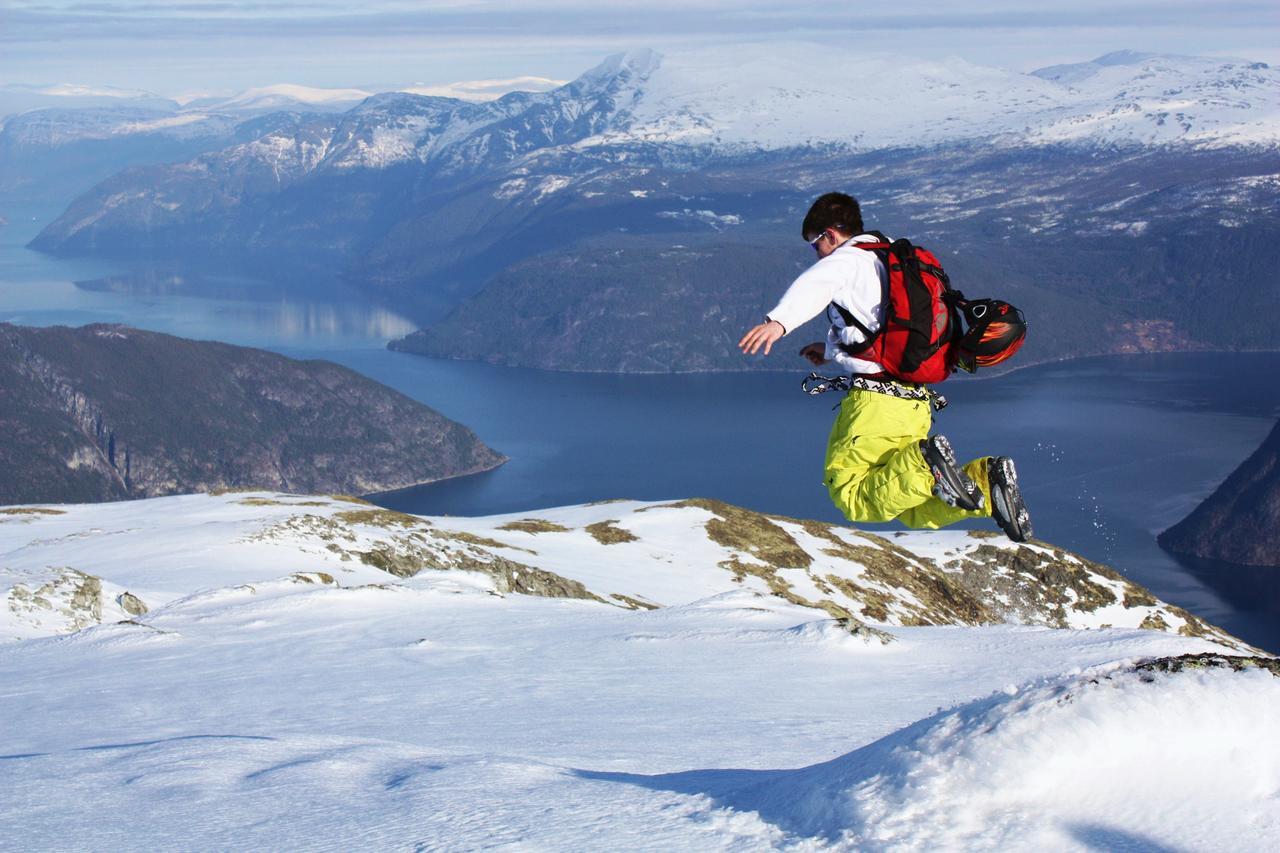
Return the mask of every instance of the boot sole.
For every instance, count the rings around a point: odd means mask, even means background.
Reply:
[[[1032,536],[1032,525],[1017,482],[1017,475],[1013,460],[1006,457],[1001,457],[993,464],[998,476],[989,475],[993,504],[993,518],[1008,537],[1014,542],[1024,542]]]
[[[945,436],[935,436],[925,442],[942,458],[945,464],[936,469],[926,454],[925,459],[937,480],[940,472],[945,483],[945,487],[951,490],[956,496],[955,507],[968,511],[977,511],[983,508],[983,496],[977,484],[959,467],[954,452]],[[944,486],[940,481],[935,486],[935,494]]]

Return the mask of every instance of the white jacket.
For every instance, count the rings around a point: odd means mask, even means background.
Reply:
[[[855,237],[812,265],[791,284],[775,308],[766,315],[768,319],[780,323],[788,334],[835,303],[847,311],[874,334],[883,325],[883,303],[887,274],[883,264],[874,252],[852,247],[852,242],[880,242],[874,235],[864,234]],[[839,344],[858,344],[865,340],[861,331],[846,324],[837,312],[828,312],[830,323],[824,356],[849,373],[880,373],[884,368],[877,362],[850,356],[840,349]]]

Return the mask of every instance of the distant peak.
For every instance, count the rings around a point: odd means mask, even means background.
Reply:
[[[1128,65],[1137,64],[1155,58],[1156,54],[1125,49],[1109,53],[1092,60],[1092,64],[1103,66]]]
[[[662,60],[662,54],[646,48],[632,50],[622,53],[611,55],[598,65],[584,74],[581,79],[596,79],[611,78],[626,72],[639,76],[646,76],[658,68]]]

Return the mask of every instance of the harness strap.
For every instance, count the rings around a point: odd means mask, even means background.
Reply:
[[[941,412],[948,404],[947,398],[926,386],[904,383],[890,379],[879,379],[866,376],[851,376],[825,377],[813,371],[802,382],[802,390],[813,397],[831,390],[844,391],[859,389],[903,399],[927,401],[935,412]]]

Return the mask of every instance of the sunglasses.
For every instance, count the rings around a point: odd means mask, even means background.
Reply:
[[[811,240],[807,241],[812,248],[817,252],[819,242],[827,235],[825,230],[817,236]]]

